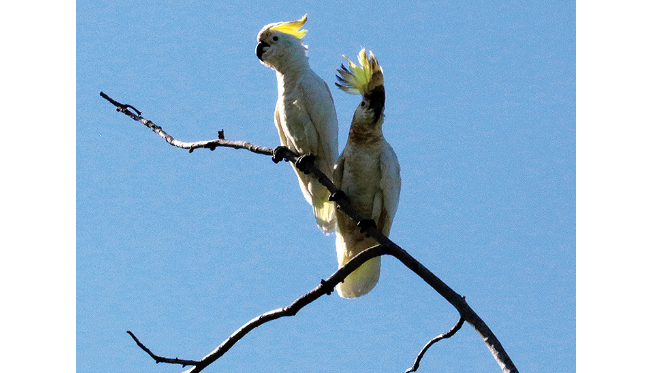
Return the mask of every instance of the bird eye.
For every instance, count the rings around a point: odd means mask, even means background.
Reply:
[[[274,41],[278,41],[279,37],[278,39],[278,36],[273,36],[272,40]]]
[[[360,106],[363,107],[367,104],[366,103],[365,101],[361,101]]]

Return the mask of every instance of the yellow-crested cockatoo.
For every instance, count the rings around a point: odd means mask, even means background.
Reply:
[[[264,26],[257,38],[256,55],[264,65],[273,68],[276,72],[278,88],[278,98],[275,109],[274,118],[282,145],[302,155],[309,154],[314,155],[315,165],[331,179],[333,168],[338,156],[338,128],[335,107],[331,93],[325,82],[309,66],[307,50],[301,39],[308,31],[300,29],[307,19],[306,15],[297,21],[274,23]],[[329,191],[319,183],[312,174],[305,174],[294,166],[304,198],[312,205],[317,223],[324,233],[329,234],[335,229],[335,211],[334,204],[328,200]]]
[[[401,185],[399,162],[395,153],[383,136],[382,125],[384,118],[385,90],[383,84],[383,72],[372,52],[368,57],[364,49],[358,55],[360,66],[356,65],[347,58],[349,69],[342,65],[339,73],[337,86],[348,93],[362,95],[362,100],[354,113],[346,146],[339,158],[334,170],[333,179],[334,184],[345,193],[351,206],[366,220],[373,220],[378,230],[387,236],[397,209]],[[378,244],[376,240],[363,234],[357,224],[341,212],[337,212],[336,249],[340,268],[361,251]],[[378,282],[380,270],[380,256],[367,261],[335,288],[340,296],[346,298],[358,297],[369,292]]]

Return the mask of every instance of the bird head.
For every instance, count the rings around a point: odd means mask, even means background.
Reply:
[[[255,53],[262,63],[277,70],[282,66],[294,64],[298,61],[302,61],[306,60],[306,46],[304,46],[301,39],[307,32],[307,30],[299,30],[307,20],[307,15],[296,21],[274,23],[264,26],[259,33],[257,39],[258,43]]]
[[[383,72],[376,58],[371,51],[368,55],[363,48],[358,55],[359,66],[344,56],[349,65],[349,69],[342,64],[336,76],[339,82],[334,83],[342,90],[351,94],[360,94],[363,98],[354,115],[354,120],[367,120],[376,123],[383,118],[383,112],[385,104],[385,91],[383,83]]]

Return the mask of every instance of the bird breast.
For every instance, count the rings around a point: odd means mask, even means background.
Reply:
[[[358,148],[348,144],[343,155],[345,159],[343,174],[343,178],[342,189],[349,198],[351,205],[362,215],[367,218],[378,218],[371,216],[375,197],[380,187],[381,176],[380,159],[380,147]]]

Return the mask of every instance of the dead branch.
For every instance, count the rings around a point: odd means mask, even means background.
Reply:
[[[464,319],[460,317],[459,321],[457,323],[451,330],[432,339],[424,346],[415,359],[414,364],[411,368],[407,369],[405,373],[415,372],[418,368],[421,360],[424,355],[429,348],[438,341],[452,337],[462,326],[464,322]]]
[[[218,132],[218,139],[194,142],[183,142],[175,139],[164,131],[161,127],[146,119],[141,116],[141,112],[130,105],[120,103],[114,100],[104,93],[100,92],[101,96],[116,106],[116,110],[123,113],[135,120],[142,123],[160,136],[171,145],[181,148],[188,149],[191,153],[194,149],[201,148],[207,148],[214,151],[216,147],[229,147],[237,149],[246,149],[257,154],[272,155],[274,149],[259,146],[241,141],[232,141],[224,139],[224,134],[222,130]],[[289,156],[297,155],[289,151]]]
[[[156,355],[149,350],[145,345],[141,343],[138,339],[130,330],[126,332],[131,336],[138,346],[151,356],[157,363],[162,363],[181,364],[182,366],[195,365],[199,363],[199,362],[191,360],[184,360],[176,358],[169,358],[163,357]]]
[[[285,316],[293,316],[303,307],[325,294],[329,294],[335,286],[349,274],[370,258],[381,255],[392,255],[420,277],[457,309],[460,315],[459,329],[463,320],[471,324],[482,338],[504,373],[514,373],[518,371],[501,344],[486,324],[465,301],[465,297],[459,295],[417,260],[371,225],[365,225],[364,233],[376,239],[379,244],[359,254],[315,288],[287,307],[271,311],[261,315],[250,321],[240,328],[212,352],[196,363],[189,373],[199,372],[221,356],[246,334],[263,323]],[[195,142],[182,142],[175,139],[149,120],[144,119],[138,110],[129,105],[118,103],[101,91],[101,96],[116,106],[117,110],[142,123],[174,146],[186,149],[207,148],[213,150],[217,147],[231,147],[237,149],[245,149],[258,154],[271,155],[276,163],[282,159],[294,163],[301,171],[312,174],[330,191],[332,200],[336,202],[339,209],[357,223],[366,220],[352,208],[345,194],[334,185],[331,180],[314,165],[314,158],[309,155],[299,155],[285,147],[279,146],[274,149],[255,145],[247,142],[225,140],[223,131],[219,131],[219,139]],[[152,355],[146,347],[140,347]],[[135,341],[140,345],[139,341],[134,337]]]

